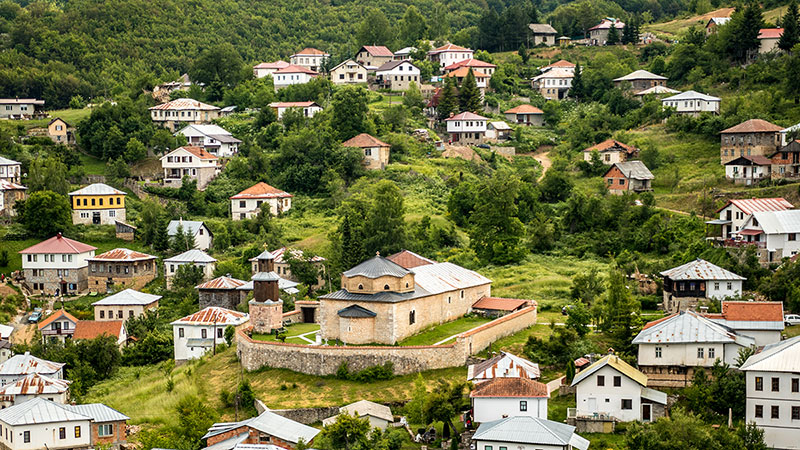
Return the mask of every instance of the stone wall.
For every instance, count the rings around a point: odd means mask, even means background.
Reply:
[[[283,319],[282,319],[284,323],[292,324],[297,323],[303,323],[303,315],[301,309],[296,309],[293,311],[287,312],[282,315]]]
[[[332,407],[309,408],[291,409],[271,409],[270,411],[274,413],[287,418],[306,425],[310,425],[339,414],[339,407],[332,406]]]
[[[470,355],[484,349],[495,340],[514,333],[533,325],[536,320],[536,306],[530,306],[476,328],[457,337],[454,343],[445,345],[425,346],[326,346],[291,344],[277,342],[255,341],[248,336],[245,329],[240,329],[237,333],[237,354],[243,367],[249,372],[264,367],[282,368],[313,375],[333,375],[342,363],[346,362],[350,370],[357,371],[388,362],[393,362],[395,374],[402,375],[428,370],[461,366],[465,365]]]

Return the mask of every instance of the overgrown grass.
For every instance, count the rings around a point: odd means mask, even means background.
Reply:
[[[415,335],[409,337],[401,341],[400,345],[405,346],[428,345],[432,345],[447,338],[464,332],[490,321],[491,320],[480,316],[471,316],[461,318],[453,321],[431,327]]]
[[[79,155],[85,174],[90,175],[104,175],[106,172],[106,162],[92,156],[82,153],[79,154]]]
[[[300,335],[312,332],[319,331],[321,325],[313,323],[297,323],[299,324],[294,324],[287,327],[285,342],[297,344],[308,344],[307,341],[299,337]],[[277,340],[275,334],[253,334],[252,337],[255,340],[268,341],[273,342]],[[314,336],[307,336],[308,339],[314,341]]]

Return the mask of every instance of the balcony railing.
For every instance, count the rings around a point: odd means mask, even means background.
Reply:
[[[762,241],[749,241],[729,239],[725,239],[723,242],[723,246],[728,247],[732,247],[741,248],[749,246],[754,246],[758,248],[765,248],[766,243]]]
[[[614,420],[614,418],[607,413],[597,412],[589,413],[577,410],[577,408],[567,408],[567,419],[573,419],[596,420],[608,421],[609,420]]]

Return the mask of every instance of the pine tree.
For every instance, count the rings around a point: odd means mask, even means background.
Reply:
[[[568,96],[576,100],[580,100],[584,99],[586,95],[585,91],[585,87],[582,80],[582,70],[580,64],[576,63],[574,74]]]
[[[443,121],[450,117],[453,112],[458,108],[458,95],[454,77],[447,78],[440,94],[440,95],[437,107],[437,116],[440,121]]]
[[[467,111],[478,112],[482,109],[482,97],[475,78],[473,70],[470,68],[467,75],[462,83],[459,93],[459,104],[461,112]]]
[[[784,93],[787,98],[793,99],[794,103],[797,104],[800,102],[800,79],[797,75],[800,71],[800,55],[796,54],[792,54],[786,61],[784,69]]]
[[[617,45],[620,41],[620,37],[618,29],[616,27],[616,23],[612,23],[609,30],[607,37],[606,45]]]
[[[629,44],[633,42],[632,38],[633,34],[633,24],[629,21],[625,23],[623,29],[622,36],[621,40],[622,44]],[[610,30],[609,33],[610,35]]]
[[[523,64],[527,64],[529,59],[529,55],[527,50],[524,44],[520,44],[520,46],[518,50],[518,55],[521,57]]]
[[[154,249],[161,252],[165,251],[169,249],[170,241],[167,228],[168,224],[168,220],[164,215],[160,220],[153,245]]]
[[[798,7],[796,1],[792,0],[789,5],[786,13],[782,19],[783,32],[778,43],[778,47],[782,50],[789,52],[796,44],[800,43],[800,16],[798,13]]]
[[[632,19],[633,24],[631,28],[632,29],[631,36],[631,43],[635,45],[639,43],[640,35],[640,18],[637,16]]]

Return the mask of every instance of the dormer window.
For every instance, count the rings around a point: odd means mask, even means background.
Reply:
[[[383,289],[388,291],[390,288],[388,284],[387,284],[383,287],[385,288]]]

